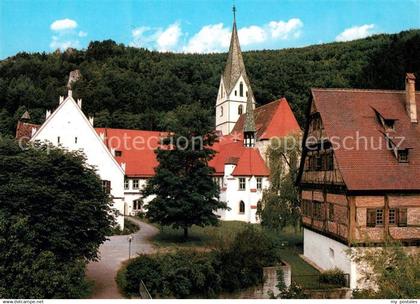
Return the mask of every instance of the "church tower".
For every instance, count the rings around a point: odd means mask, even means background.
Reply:
[[[221,77],[216,104],[216,130],[221,131],[223,135],[230,134],[240,115],[247,112],[247,104],[248,96],[251,102],[252,108],[255,108],[255,99],[252,92],[249,80],[247,76],[239,42],[236,21],[236,9],[234,5],[233,10],[234,19],[228,57],[224,71]]]

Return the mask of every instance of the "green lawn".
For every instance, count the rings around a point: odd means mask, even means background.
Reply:
[[[237,221],[221,221],[219,226],[205,226],[207,227],[192,226],[189,232],[189,236],[188,240],[184,240],[183,235],[183,229],[173,229],[170,227],[162,226],[164,227],[157,227],[160,229],[160,233],[155,236],[152,241],[156,246],[166,248],[181,248],[185,247],[210,248],[220,242],[228,241],[234,238],[236,234],[246,226],[246,223]]]

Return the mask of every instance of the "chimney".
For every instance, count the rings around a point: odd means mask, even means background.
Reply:
[[[406,94],[406,109],[412,123],[417,123],[417,108],[415,96],[415,75],[412,73],[407,73],[406,76],[405,88]]]

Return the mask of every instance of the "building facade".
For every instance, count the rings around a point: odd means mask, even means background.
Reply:
[[[216,101],[216,129],[220,135],[213,148],[216,152],[215,157],[208,164],[215,169],[214,179],[220,187],[220,199],[228,204],[230,209],[217,212],[222,220],[237,220],[255,223],[257,203],[262,197],[263,190],[269,187],[269,170],[266,162],[265,152],[271,138],[284,136],[301,131],[285,97],[257,108],[243,60],[236,27],[236,20],[234,20],[230,47],[226,66],[220,82],[219,92]],[[107,128],[94,128],[93,118],[87,118],[82,111],[82,100],[72,98],[71,84],[80,77],[80,73],[73,73],[69,79],[68,87],[69,91],[68,98],[60,97],[59,105],[53,112],[47,111],[46,120],[41,126],[30,124],[26,116],[19,122],[16,137],[20,139],[26,138],[35,141],[48,141],[69,150],[81,150],[86,154],[88,163],[95,166],[100,177],[103,181],[105,191],[108,191],[114,202],[114,207],[119,213],[118,222],[123,228],[123,215],[141,213],[153,197],[142,197],[141,192],[147,182],[155,173],[155,169],[158,165],[155,152],[161,140],[167,133],[156,131],[134,130]]]
[[[410,250],[419,250],[420,240],[420,128],[417,122],[417,112],[420,108],[419,93],[415,91],[415,78],[413,74],[407,74],[405,91],[358,90],[350,89],[313,89],[305,134],[299,179],[301,192],[304,233],[304,256],[323,269],[329,269],[337,267],[350,274],[350,288],[363,287],[361,272],[362,266],[351,260],[349,254],[357,247],[381,246],[387,239],[399,241]]]

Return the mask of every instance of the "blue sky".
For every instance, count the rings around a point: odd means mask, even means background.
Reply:
[[[120,1],[98,0],[43,0],[0,0],[0,60],[21,51],[43,51],[50,52],[58,48],[64,49],[68,47],[86,48],[90,40],[112,39],[119,43],[163,51],[186,52],[218,52],[227,51],[232,21],[232,0],[183,0],[162,1],[152,0]],[[338,0],[333,1],[307,0],[284,1],[280,0],[235,0],[237,11],[237,21],[241,43],[243,50],[264,49],[277,49],[361,38],[377,33],[395,33],[406,29],[420,28],[420,0],[376,0],[372,1]]]

